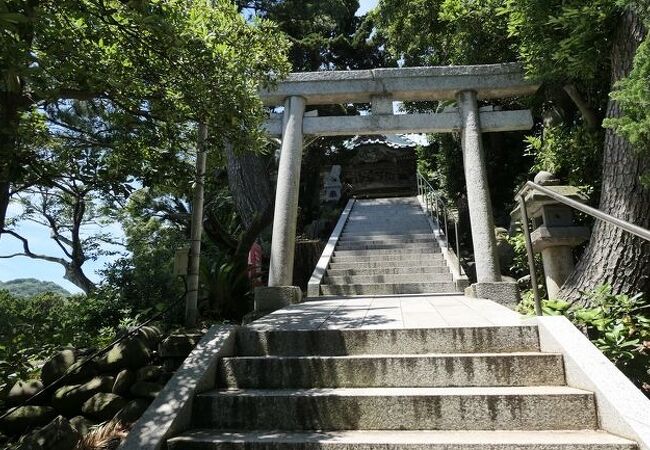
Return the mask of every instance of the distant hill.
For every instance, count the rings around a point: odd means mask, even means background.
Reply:
[[[56,283],[49,281],[44,281],[32,278],[27,278],[25,279],[16,279],[5,282],[0,282],[0,288],[9,291],[13,296],[28,297],[47,292],[57,293],[66,296],[71,295],[68,291]]]

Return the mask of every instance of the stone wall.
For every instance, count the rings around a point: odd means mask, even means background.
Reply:
[[[140,417],[200,339],[201,333],[178,333],[165,337],[158,327],[143,327],[132,337],[116,345],[106,353],[80,368],[81,364],[87,359],[89,352],[72,348],[61,350],[42,366],[40,379],[18,381],[9,392],[6,402],[10,413],[0,420],[0,448],[14,444],[21,449],[41,449],[72,450],[81,438],[98,425],[111,421],[119,421],[128,427]],[[39,395],[25,405],[23,404],[35,394]]]

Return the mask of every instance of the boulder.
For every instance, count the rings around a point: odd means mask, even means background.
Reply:
[[[43,383],[39,380],[34,379],[30,380],[16,382],[9,392],[7,398],[7,402],[10,406],[19,405],[39,392],[43,389]]]
[[[76,362],[76,356],[74,350],[70,349],[66,349],[59,352],[46,362],[44,364],[41,370],[41,379],[45,385],[49,385],[66,373],[71,366]]]
[[[97,366],[100,373],[117,372],[125,368],[136,369],[148,363],[152,356],[152,352],[144,341],[138,338],[131,338],[116,345],[104,355],[97,360]]]
[[[149,406],[152,401],[148,399],[144,399],[140,398],[131,401],[115,415],[113,419],[121,422],[127,424],[133,423],[137,421],[144,413]]]
[[[163,333],[161,329],[157,327],[153,326],[146,326],[139,329],[135,336],[144,341],[148,347],[152,350],[156,350],[163,337]]]
[[[54,394],[52,398],[52,405],[61,413],[67,416],[72,416],[76,415],[80,412],[83,405],[88,399],[98,393],[102,393],[111,392],[115,382],[114,377],[105,376],[103,377],[96,377],[84,384],[64,386],[58,389]]]
[[[136,376],[134,372],[128,369],[124,369],[118,373],[115,379],[115,382],[112,389],[112,393],[123,396],[129,394],[131,386],[136,382]]]
[[[136,373],[136,377],[137,381],[149,381],[158,380],[162,376],[164,372],[162,366],[150,365],[152,366],[145,366],[139,369]]]
[[[132,386],[130,391],[133,396],[140,398],[145,398],[152,399],[156,397],[162,389],[163,385],[156,383],[142,381],[138,381]]]
[[[162,341],[159,346],[159,355],[163,358],[181,358],[185,359],[197,345],[203,336],[203,333],[193,332],[179,332],[169,336]]]
[[[88,419],[83,416],[79,415],[74,417],[70,421],[71,425],[83,436],[84,436],[90,432],[92,428],[96,425],[96,423]]]
[[[100,421],[107,421],[114,417],[121,409],[125,407],[128,401],[118,395],[110,393],[97,393],[85,402],[82,407],[82,412],[86,415]]]
[[[15,408],[6,416],[0,420],[0,431],[8,435],[19,435],[30,429],[42,426],[53,420],[57,415],[54,408],[47,406],[24,406]]]
[[[504,228],[496,228],[495,231],[497,248],[497,252],[502,273],[508,274],[514,262],[515,254],[514,246],[508,241],[509,236],[508,231]]]
[[[81,434],[71,424],[71,423],[60,415],[45,426],[30,433],[21,440],[18,450],[73,450],[81,438]]]

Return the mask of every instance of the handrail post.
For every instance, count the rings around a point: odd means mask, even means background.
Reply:
[[[528,213],[527,214],[525,199],[523,194],[521,194],[518,200],[522,216],[522,226],[524,234],[528,262],[531,281],[531,286],[533,291],[535,310],[536,316],[542,316],[543,314],[539,293],[535,268],[535,264],[531,238],[530,235]]]
[[[455,239],[456,250],[456,254],[458,262],[458,273],[460,277],[461,275],[461,267],[460,252],[460,248],[458,230],[458,217],[456,217],[454,221]]]

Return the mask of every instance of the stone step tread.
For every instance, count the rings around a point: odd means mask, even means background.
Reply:
[[[412,282],[408,283],[388,283],[350,284],[346,283],[342,284],[323,284],[320,286],[322,294],[329,295],[346,295],[399,294],[449,293],[454,293],[459,292],[454,283],[450,282],[429,282],[417,283]]]
[[[592,392],[573,387],[557,385],[553,386],[475,387],[375,387],[353,388],[315,388],[293,389],[217,389],[198,394],[198,397],[221,397],[225,396],[252,397],[307,397],[311,398],[318,397],[387,397],[391,398],[410,397],[510,397],[533,396],[593,396]]]
[[[379,249],[362,249],[352,250],[342,249],[344,250],[335,249],[334,253],[334,257],[339,256],[339,257],[352,256],[363,256],[386,255],[409,255],[432,254],[440,253],[440,247],[431,245],[412,248]]]
[[[355,266],[357,265],[349,264],[350,268],[344,269],[345,268],[337,269],[331,268],[327,270],[327,276],[331,277],[350,276],[361,276],[384,275],[415,274],[446,274],[449,270],[445,264],[441,264],[437,266],[394,267],[372,268],[360,268]]]
[[[334,261],[329,264],[329,269],[334,270],[363,269],[382,269],[386,268],[388,270],[402,268],[409,268],[430,267],[447,269],[447,265],[446,262],[442,256],[438,257],[434,257],[425,259],[411,259],[380,261],[367,261]]]
[[[488,431],[378,430],[362,431],[356,430],[319,432],[315,431],[301,432],[261,431],[225,432],[209,429],[199,429],[186,432],[179,436],[168,440],[170,450],[218,448],[219,444],[233,444],[243,447],[277,448],[333,448],[351,450],[377,448],[443,450],[517,450],[632,450],[637,448],[636,443],[603,431],[581,430],[525,431]]]
[[[438,253],[400,254],[378,255],[334,255],[331,260],[333,263],[340,262],[350,262],[350,261],[362,263],[363,262],[388,262],[399,261],[410,262],[435,261],[437,260],[444,261],[443,253],[437,252]]]
[[[350,244],[346,243],[339,243],[335,248],[339,250],[378,250],[401,249],[409,249],[432,248],[440,248],[436,241],[427,241],[429,242],[407,243],[376,243],[371,244],[359,243],[354,243]]]
[[[247,327],[238,332],[238,354],[250,356],[262,355],[299,356],[325,355],[329,356],[364,355],[453,353],[451,354],[478,352],[485,353],[540,352],[537,326],[532,325],[517,326],[405,329],[369,329],[311,330],[257,330]]]
[[[198,427],[212,426],[225,429],[322,430],[417,429],[458,430],[508,430],[597,429],[598,424],[593,393],[564,386],[530,386],[524,387],[430,387],[408,388],[402,387],[356,388],[278,389],[233,389],[212,391],[196,396],[194,404],[194,425]]]
[[[339,242],[347,242],[378,241],[383,242],[393,240],[397,241],[405,239],[433,239],[433,235],[430,233],[408,233],[406,232],[402,233],[379,235],[347,234],[344,230],[339,239]]]
[[[448,283],[453,281],[452,273],[421,273],[399,274],[388,274],[362,275],[356,275],[340,276],[332,275],[328,272],[325,278],[325,284],[329,285],[358,284],[369,284],[384,283],[399,284],[422,283]]]
[[[561,354],[530,352],[514,353],[497,353],[397,355],[319,356],[288,357],[268,356],[226,357],[221,359],[218,372],[219,386],[231,388],[261,388],[362,387],[440,387],[565,385],[563,362]]]

